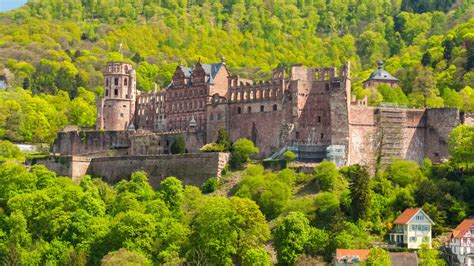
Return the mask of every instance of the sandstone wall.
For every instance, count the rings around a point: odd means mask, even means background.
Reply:
[[[182,180],[184,184],[200,186],[210,177],[219,177],[222,170],[230,157],[227,153],[201,153],[199,154],[167,155],[147,156],[106,157],[102,158],[94,158],[91,163],[87,173],[97,177],[101,177],[105,181],[113,185],[123,179],[129,178],[134,171],[142,170],[146,172],[149,178],[150,184],[156,189],[162,180],[169,176],[174,176]]]
[[[52,152],[55,154],[66,155],[71,155],[90,154],[105,155],[108,151],[113,150],[115,154],[126,154],[129,146],[129,132],[125,131],[69,131],[65,132],[59,132],[52,148]]]
[[[448,140],[449,135],[455,127],[461,123],[459,111],[454,108],[438,108],[436,109],[426,109],[425,113],[427,118],[426,124],[425,151],[425,156],[430,158],[435,163],[436,163],[449,159]]]

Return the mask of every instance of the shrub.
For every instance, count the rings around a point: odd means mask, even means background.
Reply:
[[[226,151],[225,147],[221,144],[213,143],[208,143],[200,148],[200,151],[203,152],[222,152]]]
[[[253,142],[245,138],[242,138],[238,140],[232,145],[233,152],[232,150],[232,163],[233,167],[240,167],[249,160],[250,156],[251,155],[259,152],[259,148],[255,146]]]
[[[185,141],[182,135],[179,135],[175,140],[172,145],[171,144],[170,150],[172,154],[184,154],[186,150],[186,148]]]
[[[286,151],[283,155],[283,156],[287,162],[290,162],[294,160],[297,156],[296,154],[291,151]]]
[[[201,189],[203,193],[210,193],[214,192],[217,188],[218,186],[218,182],[216,178],[210,178],[203,184]]]

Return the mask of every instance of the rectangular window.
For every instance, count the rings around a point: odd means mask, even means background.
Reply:
[[[423,229],[422,230],[422,225],[418,225],[417,228],[418,231],[422,231]]]
[[[429,226],[428,225],[424,225],[423,228],[424,231],[429,231]]]
[[[118,89],[114,89],[114,95],[117,96],[118,96]]]
[[[321,123],[321,116],[319,116],[317,117],[318,123]]]
[[[120,79],[116,78],[114,80],[114,85],[119,85],[119,80]]]
[[[410,237],[410,242],[416,242],[416,237]]]
[[[416,229],[416,225],[412,225],[411,228],[411,230],[415,231]]]
[[[221,120],[221,114],[219,112],[217,115],[217,120]]]

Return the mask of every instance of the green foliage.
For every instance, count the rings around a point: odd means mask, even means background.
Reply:
[[[200,150],[202,152],[222,152],[226,151],[225,147],[221,144],[213,143],[208,143],[201,147]]]
[[[175,139],[170,148],[170,150],[172,154],[184,154],[186,151],[186,146],[184,138],[182,135],[178,135]]]
[[[365,219],[367,218],[368,212],[370,205],[370,178],[368,170],[365,166],[361,166],[357,164],[341,170],[344,175],[350,180],[350,193],[352,212],[354,220]]]
[[[319,165],[315,167],[314,172],[315,178],[319,185],[322,191],[331,191],[334,189],[337,178],[339,174],[339,173],[334,162],[330,161],[324,161],[319,164]]]
[[[1,140],[0,143],[0,160],[17,160],[21,161],[25,159],[25,158],[20,149],[9,141],[5,140]]]
[[[224,149],[224,151],[230,151],[232,146],[229,135],[228,134],[226,129],[224,128],[220,128],[218,131],[218,136],[216,142],[217,144],[221,145]]]
[[[439,250],[430,248],[427,244],[422,244],[420,249],[418,253],[419,261],[419,265],[421,266],[436,265],[441,265],[439,266],[446,265],[446,264],[445,260],[440,258]]]
[[[103,257],[101,261],[101,265],[107,266],[118,265],[151,265],[151,262],[143,255],[138,252],[136,252],[130,251],[124,248],[122,248],[117,251],[110,252],[110,253]]]
[[[201,189],[204,194],[205,192],[205,194],[214,192],[217,188],[218,186],[218,182],[216,178],[210,178],[203,184]]]
[[[405,187],[411,184],[415,184],[419,183],[424,180],[424,176],[416,162],[412,161],[402,160],[394,160],[387,168],[384,173],[387,179],[392,181],[393,183],[402,187]]]
[[[383,249],[379,248],[371,248],[367,259],[366,264],[372,266],[390,266],[391,264],[389,253]]]
[[[249,159],[251,155],[259,152],[259,148],[254,146],[253,142],[245,138],[241,138],[232,144],[232,153],[231,162],[235,168],[243,166]]]
[[[283,155],[283,156],[287,162],[291,162],[292,161],[297,157],[296,154],[291,151],[286,151]]]
[[[251,249],[247,250],[243,256],[242,261],[242,265],[245,266],[269,266],[271,265],[270,261],[270,257],[268,253],[263,249],[259,248],[260,249]]]
[[[278,220],[272,232],[274,246],[277,252],[277,257],[280,264],[285,265],[292,265],[295,260],[301,255],[310,236],[311,230],[308,219],[302,213],[296,212],[292,212],[285,217]]]
[[[160,183],[159,194],[170,210],[175,211],[179,211],[183,203],[184,191],[183,184],[182,186],[182,181],[174,177],[168,177]]]
[[[453,130],[449,137],[449,141],[448,145],[453,161],[461,166],[466,169],[469,169],[471,165],[474,161],[474,127],[466,125],[460,125]]]

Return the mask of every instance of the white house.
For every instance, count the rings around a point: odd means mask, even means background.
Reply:
[[[411,249],[419,249],[421,244],[426,243],[431,247],[431,228],[434,223],[424,211],[420,208],[407,208],[394,222],[394,229],[389,235],[390,241]]]
[[[447,244],[453,254],[457,257],[458,261],[457,265],[464,266],[469,266],[474,265],[474,219],[466,219],[458,225],[453,231],[450,236],[449,242]]]

